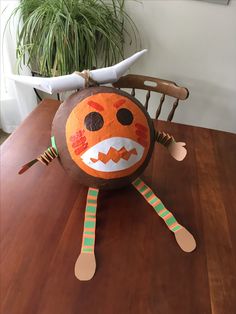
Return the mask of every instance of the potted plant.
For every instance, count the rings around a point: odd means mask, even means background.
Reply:
[[[29,66],[31,71],[43,76],[65,75],[74,72],[75,70],[80,71],[84,69],[90,69],[99,66],[108,66],[120,60],[123,56],[124,33],[130,41],[134,38],[135,43],[137,43],[137,29],[134,23],[128,14],[124,11],[124,0],[21,0],[19,4],[11,16],[19,13],[20,17],[18,25],[17,46],[17,59],[19,66],[22,62]]]

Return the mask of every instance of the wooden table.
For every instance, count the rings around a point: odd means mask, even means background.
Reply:
[[[1,186],[1,314],[140,314],[230,314],[236,312],[236,135],[207,129],[159,121],[155,125],[159,129],[173,134],[176,139],[187,143],[188,151],[187,157],[181,164],[172,159],[163,148],[157,145],[152,159],[143,177],[165,203],[166,207],[172,210],[178,220],[195,235],[197,242],[197,250],[190,254],[182,252],[163,222],[139,194],[130,186],[124,189],[101,193],[99,198],[96,246],[97,270],[94,278],[88,282],[79,282],[74,275],[74,265],[80,250],[87,188],[76,184],[65,174],[57,160],[48,167],[38,164],[21,176],[16,173],[22,164],[41,153],[50,144],[50,130],[52,119],[59,105],[59,101],[45,100],[36,109],[2,146],[1,173],[2,177]]]

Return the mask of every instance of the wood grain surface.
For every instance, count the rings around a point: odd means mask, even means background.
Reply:
[[[98,203],[96,242],[97,272],[90,282],[79,282],[74,275],[74,264],[80,251],[87,188],[79,185],[66,175],[57,160],[47,167],[38,163],[21,176],[17,174],[21,165],[38,155],[50,145],[50,131],[52,119],[59,105],[58,101],[44,100],[37,108],[9,138],[1,147],[1,290],[1,314],[187,314],[234,314],[236,306],[236,135],[212,130],[159,121],[155,121],[156,128],[174,135],[177,141],[186,141],[189,154],[183,162],[177,162],[169,156],[166,149],[157,144],[150,163],[142,178],[148,183],[181,223],[193,233],[197,242],[197,250],[188,254],[180,250],[172,234],[153,210],[133,187],[129,186],[122,190],[106,191],[100,193]]]

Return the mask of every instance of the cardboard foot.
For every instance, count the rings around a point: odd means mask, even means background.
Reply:
[[[86,281],[91,279],[94,276],[96,268],[96,261],[94,253],[80,253],[80,254],[75,264],[75,274],[76,278],[82,281]]]
[[[196,247],[196,242],[194,238],[190,232],[186,229],[185,228],[181,228],[179,231],[175,232],[175,237],[178,244],[183,251],[188,252],[192,252]]]

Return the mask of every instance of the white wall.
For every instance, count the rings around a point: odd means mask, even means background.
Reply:
[[[34,92],[31,87],[15,83],[7,78],[9,74],[16,72],[16,57],[15,53],[16,49],[16,44],[15,40],[16,36],[16,29],[18,17],[17,15],[15,19],[5,31],[5,26],[10,15],[19,2],[19,1],[8,0],[8,1],[0,1],[0,15],[1,13],[0,22],[0,84],[0,128],[2,129],[7,133],[13,132],[18,126],[36,106],[37,102]],[[23,75],[30,75],[30,71],[26,66],[22,66],[21,73]]]
[[[236,133],[236,0],[231,0],[228,6],[192,0],[153,0],[131,1],[126,1],[126,10],[132,17],[139,29],[143,48],[148,48],[148,53],[134,65],[130,72],[163,78],[175,81],[180,85],[187,87],[191,93],[188,100],[180,103],[173,121],[187,124],[228,131]],[[153,116],[156,106],[152,104],[151,115]],[[126,55],[130,53],[130,49],[127,44]],[[156,97],[154,104],[159,103]],[[164,114],[161,118],[165,118]]]

